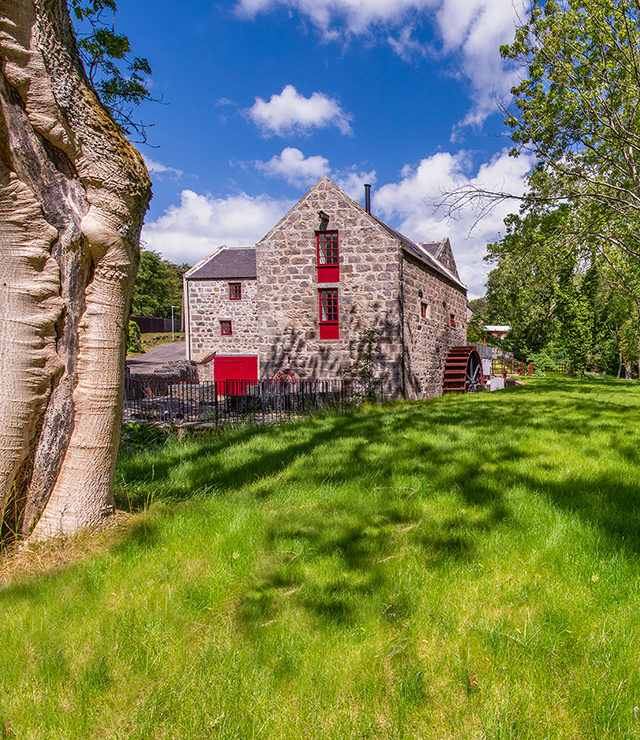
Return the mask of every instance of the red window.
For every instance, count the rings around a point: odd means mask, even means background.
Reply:
[[[455,316],[454,314],[450,314],[450,326],[452,327],[456,327],[456,323]]]
[[[232,336],[232,322],[229,320],[220,320],[221,336]]]
[[[317,266],[318,282],[337,282],[339,279],[339,244],[337,231],[323,231],[316,232],[317,248]]]
[[[241,283],[229,283],[229,300],[241,300],[242,296],[241,287]]]
[[[422,301],[421,306],[421,317],[424,318],[428,318],[428,304]]]
[[[339,339],[338,309],[338,289],[320,289],[319,295],[320,339]]]

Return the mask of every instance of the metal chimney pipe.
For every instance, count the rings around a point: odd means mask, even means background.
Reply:
[[[366,184],[364,185],[365,191],[365,209],[366,213],[370,214],[371,212],[371,207],[370,194],[371,186],[370,184]]]

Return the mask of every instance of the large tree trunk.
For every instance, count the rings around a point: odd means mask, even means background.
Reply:
[[[0,519],[2,536],[30,536],[37,538],[69,533],[80,527],[98,524],[113,512],[113,471],[121,417],[126,325],[139,251],[139,235],[150,194],[149,178],[139,153],[128,143],[91,90],[79,61],[65,0],[0,0],[0,352]]]

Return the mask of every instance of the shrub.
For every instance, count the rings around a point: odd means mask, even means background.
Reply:
[[[142,342],[140,329],[138,325],[135,321],[129,321],[127,345],[127,353],[138,353],[142,352]]]

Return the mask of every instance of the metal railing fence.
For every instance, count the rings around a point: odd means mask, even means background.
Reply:
[[[527,363],[516,360],[494,359],[492,361],[491,373],[496,375],[505,374],[517,374],[521,376],[532,376],[534,373],[534,362]]]
[[[349,407],[367,400],[378,403],[386,398],[382,381],[349,379],[277,380],[232,380],[203,383],[182,382],[160,379],[137,378],[132,375],[125,380],[124,421],[145,421],[181,424],[197,422],[218,425],[238,423],[269,424],[276,423],[324,409]]]

